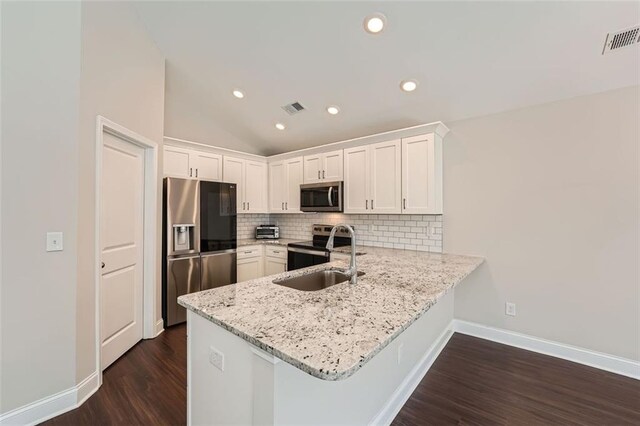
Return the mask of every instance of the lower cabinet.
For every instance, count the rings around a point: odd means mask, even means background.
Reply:
[[[262,277],[264,268],[262,246],[250,246],[239,248],[237,256],[237,282],[242,282]]]
[[[267,276],[281,273],[286,272],[287,268],[287,248],[280,246],[266,246],[265,249],[265,270],[264,275]]]
[[[239,248],[237,252],[237,282],[241,282],[285,272],[287,268],[287,248],[282,246],[268,246],[256,245],[254,246],[247,246]]]

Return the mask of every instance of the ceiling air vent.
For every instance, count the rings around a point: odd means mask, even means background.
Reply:
[[[629,46],[640,43],[640,25],[634,27],[608,34],[607,36],[602,54],[623,48]]]
[[[303,111],[305,110],[305,107],[298,102],[293,102],[293,103],[283,106],[282,105],[282,109],[286,111],[289,115],[293,115]]]

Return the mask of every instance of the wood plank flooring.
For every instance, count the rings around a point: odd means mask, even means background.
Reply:
[[[543,425],[558,424],[607,425],[640,424],[640,381],[550,357],[459,334],[455,334],[423,380],[393,422],[394,426],[433,425]],[[182,425],[186,423],[186,339],[184,326],[171,327],[154,340],[142,341],[105,371],[102,388],[79,408],[48,421],[47,425]]]

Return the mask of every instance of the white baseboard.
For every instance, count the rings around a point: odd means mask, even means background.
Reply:
[[[389,425],[399,412],[431,367],[453,334],[453,321],[446,328],[402,382],[394,392],[385,405],[370,423],[370,425]]]
[[[164,330],[163,325],[163,319],[160,319],[155,325],[155,329],[154,338],[159,336]]]
[[[565,344],[502,329],[496,328],[462,320],[454,319],[453,324],[453,331],[464,334],[532,351],[578,363],[640,380],[640,362]]]
[[[34,425],[42,422],[78,407],[94,393],[98,390],[99,384],[99,377],[98,372],[94,372],[80,383],[75,386],[48,397],[39,400],[0,415],[0,425]]]

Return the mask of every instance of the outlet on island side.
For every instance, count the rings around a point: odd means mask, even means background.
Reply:
[[[212,346],[210,346],[209,351],[209,362],[221,371],[224,371],[224,354],[216,349]]]
[[[505,305],[505,314],[509,316],[516,316],[516,304],[511,302],[506,302]]]

